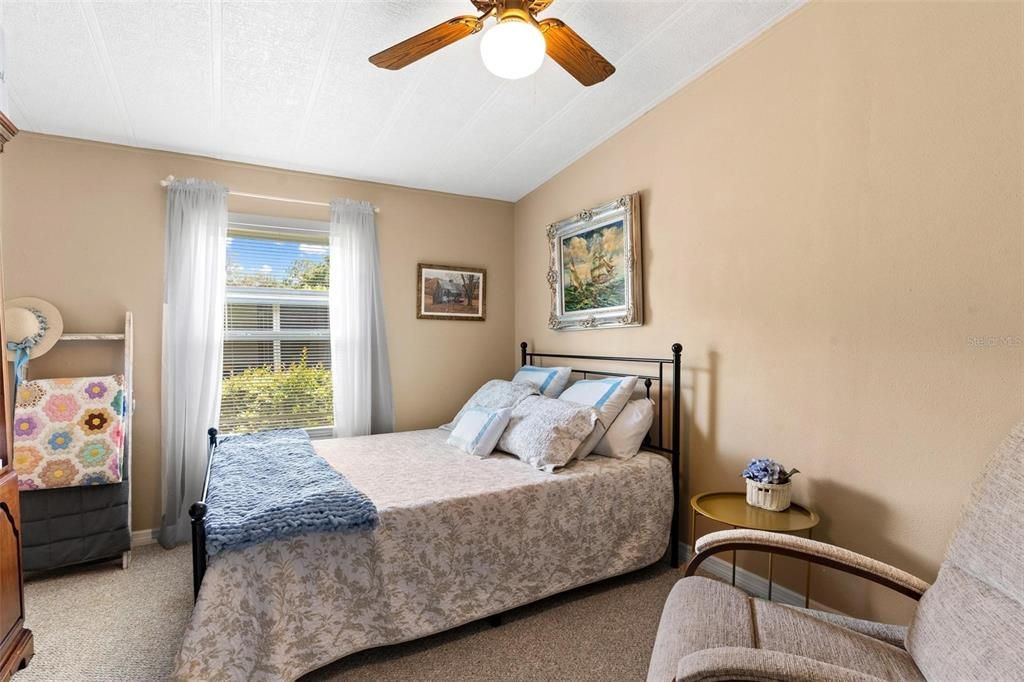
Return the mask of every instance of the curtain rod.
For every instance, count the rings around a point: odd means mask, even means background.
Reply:
[[[228,190],[228,194],[234,196],[257,199],[316,206],[326,207],[330,207],[330,203],[324,202],[312,201],[261,194],[242,192],[232,190]],[[174,175],[169,175],[159,183],[162,187],[166,187],[172,183],[175,179]],[[379,215],[380,209],[374,206],[374,213]]]

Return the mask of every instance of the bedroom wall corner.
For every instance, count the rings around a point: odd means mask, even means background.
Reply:
[[[933,579],[973,478],[1024,410],[1024,172],[1024,5],[1018,3],[814,3],[794,13],[516,203],[516,336],[549,351],[661,355],[674,340],[683,343],[689,435],[688,493],[742,489],[739,473],[750,457],[774,457],[805,472],[796,478],[795,499],[819,509],[824,520],[814,535]],[[546,329],[549,310],[545,225],[635,190],[641,192],[646,311],[642,328],[558,333]],[[908,619],[914,603],[856,579],[815,570],[812,598],[854,615],[898,622]],[[803,565],[794,565],[782,582],[800,590]],[[745,565],[764,574],[763,556]]]

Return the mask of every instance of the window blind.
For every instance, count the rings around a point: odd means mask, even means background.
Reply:
[[[329,265],[327,235],[298,230],[251,229],[229,226],[227,251],[227,283],[220,430],[229,433],[300,427],[325,433],[333,423],[329,314],[327,293]]]

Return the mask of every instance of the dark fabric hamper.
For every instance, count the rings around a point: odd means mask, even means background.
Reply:
[[[22,523],[23,567],[26,572],[39,572],[92,561],[117,558],[130,549],[129,500],[128,466],[126,460],[124,481],[117,484],[22,491],[20,495]]]

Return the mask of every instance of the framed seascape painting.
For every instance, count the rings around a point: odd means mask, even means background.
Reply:
[[[486,315],[486,269],[426,264],[418,264],[417,291],[417,318],[424,319],[483,321]]]
[[[551,310],[548,327],[555,330],[575,330],[642,325],[643,304],[639,194],[633,193],[548,226],[550,262],[547,278],[551,293]]]

